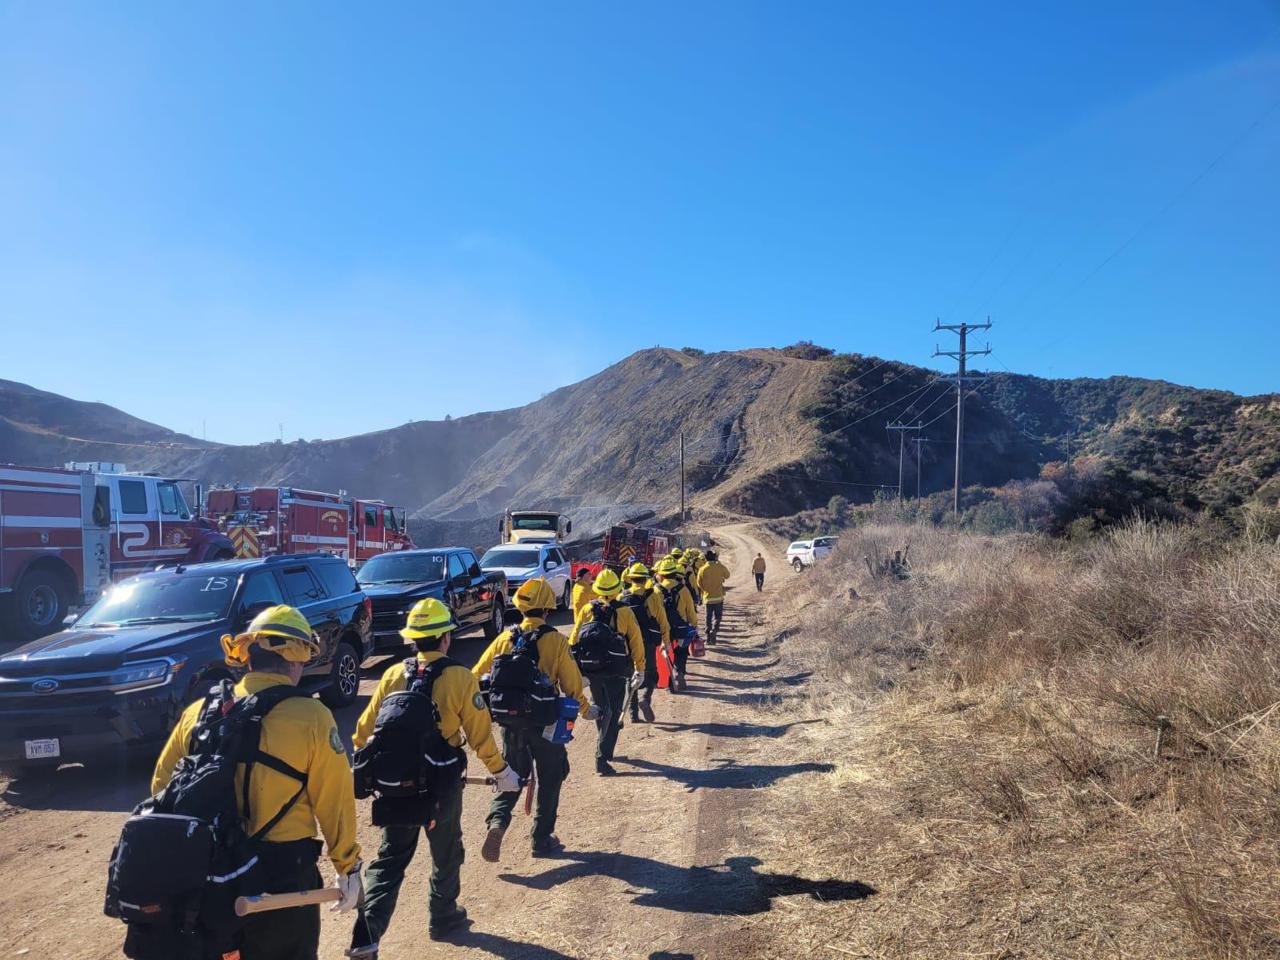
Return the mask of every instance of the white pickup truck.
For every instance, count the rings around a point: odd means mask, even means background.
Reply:
[[[825,536],[807,540],[794,541],[789,547],[786,553],[786,559],[797,573],[801,572],[807,567],[814,565],[819,559],[823,559],[830,555],[836,543],[838,538],[831,536]]]

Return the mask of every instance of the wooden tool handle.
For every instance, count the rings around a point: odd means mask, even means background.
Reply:
[[[496,779],[492,776],[465,776],[464,781],[467,785],[493,786]]]
[[[236,915],[241,917],[256,913],[339,901],[343,894],[336,888],[331,887],[298,892],[237,897],[234,906]]]

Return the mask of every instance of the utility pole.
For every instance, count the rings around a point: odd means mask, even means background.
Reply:
[[[983,324],[964,323],[953,325],[943,325],[936,320],[934,331],[950,331],[959,335],[959,351],[941,351],[935,346],[934,357],[947,356],[956,359],[958,364],[957,375],[942,378],[955,381],[957,387],[955,469],[953,510],[957,515],[960,511],[960,496],[963,474],[963,443],[965,382],[980,382],[986,377],[967,375],[967,358],[976,355],[986,355],[992,353],[989,345],[983,350],[969,350],[967,344],[968,334],[974,330],[987,330],[993,325],[989,319]]]
[[[905,432],[910,431],[920,431],[923,427],[919,424],[886,424],[886,430],[899,432],[899,464],[898,487],[898,499],[900,503],[903,499],[904,457],[905,441]]]
[[[928,442],[929,439],[918,435],[911,440],[915,444],[916,474],[916,499],[921,498],[921,471],[922,449],[923,443]]]
[[[685,447],[684,432],[680,431],[680,501],[681,505],[680,518],[681,524],[684,523],[686,515],[686,493],[685,470]]]

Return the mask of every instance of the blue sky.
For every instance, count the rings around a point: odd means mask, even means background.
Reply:
[[[932,366],[933,322],[992,317],[997,363],[1046,376],[1135,374],[1250,393],[1280,389],[1280,107],[1280,5],[1262,0],[1147,3],[881,3],[106,4],[0,3],[0,317],[6,341],[0,376],[118,407],[182,431],[237,442],[324,437],[523,403],[652,344],[723,349],[811,341]]]

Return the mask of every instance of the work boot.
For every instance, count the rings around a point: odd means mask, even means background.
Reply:
[[[502,841],[507,828],[503,826],[491,826],[487,833],[481,849],[482,860],[492,863],[497,863],[500,857]]]
[[[599,776],[615,776],[617,772],[608,761],[601,759],[597,759],[596,764],[596,771]]]
[[[651,723],[655,721],[655,714],[649,701],[643,701],[639,708],[643,714],[645,721]]]
[[[639,711],[639,707],[633,707],[630,714],[630,721],[635,724],[638,724],[641,720]]]
[[[541,858],[557,856],[564,852],[564,845],[554,834],[533,841],[531,853],[534,858]]]
[[[679,675],[679,683],[681,691],[687,690],[687,679],[686,674],[682,672]]]
[[[429,937],[433,940],[443,940],[457,931],[467,923],[467,914],[466,909],[455,905],[452,911],[431,917],[429,924]]]
[[[377,960],[378,956],[378,943],[374,943],[361,946],[353,946],[344,951],[344,956],[350,960]]]

